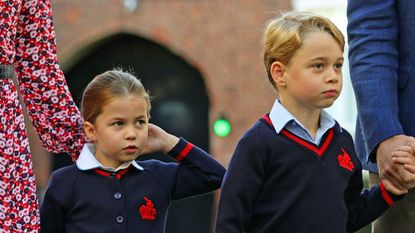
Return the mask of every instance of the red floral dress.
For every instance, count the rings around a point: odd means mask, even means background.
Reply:
[[[75,159],[84,144],[84,138],[79,111],[73,101],[62,72],[57,61],[55,38],[52,17],[51,5],[49,0],[0,0],[0,64],[14,66],[21,97],[25,103],[31,121],[45,148],[56,153],[69,152]],[[38,203],[34,175],[26,130],[16,87],[11,79],[0,79],[0,232],[38,232],[40,227]]]

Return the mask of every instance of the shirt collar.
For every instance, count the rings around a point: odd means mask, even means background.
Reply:
[[[269,115],[271,121],[274,127],[275,131],[279,134],[282,129],[289,123],[294,121],[295,122],[302,128],[307,131],[307,129],[282,105],[281,104],[278,99],[276,99]],[[332,116],[325,111],[321,109],[320,120],[320,128],[325,129],[329,129],[335,126],[336,122]]]
[[[90,143],[86,143],[83,147],[83,148],[78,159],[77,158],[76,164],[77,168],[81,170],[89,170],[97,168],[100,168],[112,172],[127,168],[129,165],[133,165],[136,169],[140,170],[144,170],[135,160],[121,164],[120,167],[116,168],[117,169],[104,167],[95,157],[94,154],[95,150],[94,148],[94,144]]]

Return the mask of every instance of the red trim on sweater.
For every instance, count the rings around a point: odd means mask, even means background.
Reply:
[[[272,122],[270,118],[267,114],[266,114],[262,116],[262,120],[263,118],[269,125],[273,126]]]
[[[280,133],[291,139],[301,145],[316,153],[317,155],[321,157],[322,156],[329,145],[332,139],[334,134],[334,130],[330,128],[328,135],[323,144],[320,148],[319,148],[313,144],[312,144],[307,141],[288,131],[289,130],[282,129]],[[267,114],[266,114],[262,117],[269,125],[273,126],[272,122]]]
[[[388,205],[391,206],[395,203],[394,202],[393,200],[386,189],[383,183],[384,182],[380,182],[379,186],[380,186],[382,196]]]
[[[194,146],[193,144],[189,143],[188,143],[185,148],[181,151],[179,155],[175,157],[176,160],[180,162],[181,161],[185,158],[192,149]]]
[[[103,170],[99,168],[94,169],[95,172],[100,175],[108,177],[110,176],[114,176],[114,178],[119,179],[121,179],[123,175],[127,173],[130,169],[130,167],[128,167],[128,168],[120,170],[117,172],[110,172]]]

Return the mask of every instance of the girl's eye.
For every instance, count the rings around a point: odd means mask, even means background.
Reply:
[[[146,121],[144,120],[137,120],[136,124],[139,125],[147,124],[146,123]]]
[[[317,69],[323,69],[324,68],[324,64],[322,63],[316,63],[318,64],[314,64],[313,67]]]
[[[124,124],[122,122],[118,121],[113,123],[112,124],[112,125],[117,126],[121,126]]]

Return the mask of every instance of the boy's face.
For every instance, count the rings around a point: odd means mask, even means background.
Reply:
[[[148,132],[148,117],[147,112],[148,108],[146,100],[135,95],[128,95],[126,96],[116,97],[104,106],[101,113],[96,119],[95,125],[85,121],[85,131],[88,137],[95,143],[96,147],[95,158],[106,167],[118,168],[122,163],[136,159],[143,150],[147,140]]]
[[[282,76],[283,82],[277,83],[279,90],[281,102],[287,107],[293,110],[306,111],[313,111],[322,109],[331,106],[340,94],[342,87],[342,77],[343,53],[340,47],[331,35],[326,32],[309,32],[306,36],[301,47],[295,53],[289,65],[284,67]]]

